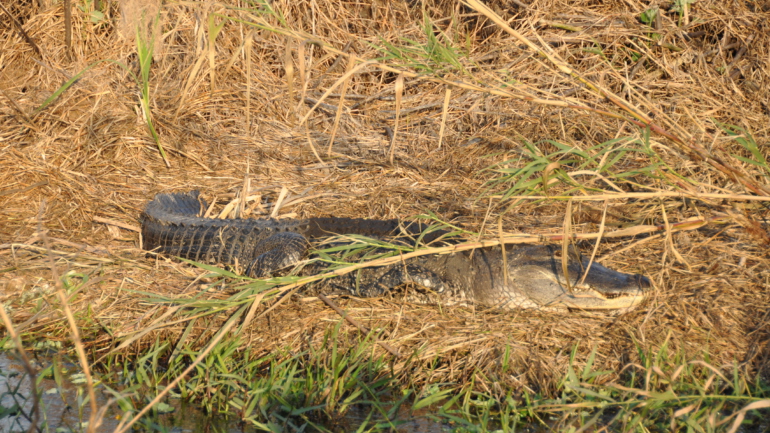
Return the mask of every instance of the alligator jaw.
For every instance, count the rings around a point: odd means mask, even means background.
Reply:
[[[623,310],[628,311],[640,305],[646,298],[645,293],[640,289],[633,292],[625,291],[621,294],[613,296],[606,296],[599,292],[592,289],[583,289],[582,291],[571,294],[567,294],[556,301],[571,309],[590,310]],[[581,290],[578,287],[574,289]]]
[[[648,297],[646,292],[651,286],[650,280],[643,276],[622,274],[625,278],[625,284],[619,284],[614,287],[603,287],[601,291],[589,284],[573,284],[571,293],[567,291],[555,301],[571,309],[588,310],[618,310],[629,311],[642,303]]]
[[[580,257],[570,257],[567,268],[571,285],[565,284],[560,258],[553,257],[553,249],[546,247],[530,247],[524,249],[515,262],[509,268],[509,273],[512,277],[511,285],[520,287],[528,298],[541,308],[610,311],[608,310],[629,311],[642,303],[648,296],[651,285],[650,280],[643,276],[623,273],[607,268],[596,262],[592,263],[587,275],[583,275],[589,264],[587,259]]]

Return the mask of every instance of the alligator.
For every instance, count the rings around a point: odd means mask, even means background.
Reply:
[[[428,254],[407,259],[392,265],[366,267],[337,279],[335,285],[344,287],[356,296],[368,297],[383,295],[407,283],[414,283],[418,290],[406,299],[448,305],[478,305],[507,310],[526,308],[553,310],[599,310],[619,312],[627,311],[639,305],[647,296],[651,285],[649,279],[641,275],[622,273],[588,261],[573,248],[569,250],[565,276],[561,258],[556,256],[561,249],[546,245],[519,244],[481,248],[444,254]],[[270,219],[243,218],[225,219],[203,218],[201,212],[208,207],[197,190],[185,193],[161,193],[149,202],[140,217],[144,249],[169,256],[176,256],[199,262],[229,265],[253,278],[263,278],[304,262],[312,242],[342,234],[365,235],[403,244],[405,238],[427,243],[443,241],[448,232],[440,230],[431,231],[425,224],[386,220],[346,218]],[[303,275],[323,272],[324,261],[315,260],[316,265],[303,268]]]

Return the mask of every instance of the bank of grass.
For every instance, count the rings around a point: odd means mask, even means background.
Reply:
[[[498,346],[493,369],[488,365],[470,366],[459,383],[428,380],[454,364],[428,345],[417,346],[413,352],[393,356],[377,344],[388,339],[388,329],[378,329],[365,333],[349,328],[342,318],[332,319],[322,331],[319,343],[292,344],[267,351],[245,340],[241,331],[251,318],[248,313],[256,295],[260,301],[270,301],[279,285],[301,281],[298,276],[256,282],[205,264],[207,285],[234,295],[222,300],[203,300],[196,293],[188,300],[164,298],[152,293],[143,294],[148,305],[168,305],[179,314],[159,318],[140,333],[100,357],[93,363],[98,390],[110,398],[111,409],[98,416],[117,414],[120,420],[131,420],[141,410],[147,411],[135,420],[137,427],[150,431],[170,429],[164,416],[174,399],[185,399],[212,416],[224,417],[260,431],[352,431],[389,431],[418,422],[453,431],[517,431],[522,428],[567,431],[603,428],[619,431],[673,430],[695,428],[705,431],[761,431],[767,427],[764,413],[770,406],[770,385],[760,376],[747,376],[736,360],[730,365],[714,365],[709,345],[693,354],[668,349],[669,337],[655,350],[633,341],[637,359],[617,372],[596,369],[597,345],[579,341],[568,352],[566,370],[554,388],[546,391],[510,385],[520,369],[512,359],[516,344]],[[188,324],[173,340],[159,338],[136,354],[125,349],[156,327],[176,324]],[[76,295],[92,277],[71,273],[62,278],[61,290]],[[47,367],[39,375],[55,378],[61,394],[66,387],[61,360],[49,364],[44,356]],[[192,338],[193,324],[215,331],[212,339],[202,341]],[[89,420],[88,399],[77,398],[75,404],[83,421]],[[70,377],[78,377],[77,387],[85,391],[87,381],[67,367]],[[81,424],[82,431],[99,418]],[[587,350],[587,356],[580,362],[577,355]],[[228,312],[224,325],[217,319]],[[99,331],[83,328],[82,334]],[[20,392],[9,388],[10,396]],[[12,345],[7,338],[2,346]]]
[[[513,432],[521,429],[551,431],[584,431],[600,428],[615,431],[671,431],[695,429],[699,431],[764,431],[768,426],[764,414],[770,405],[770,384],[760,378],[748,379],[737,366],[715,366],[709,363],[711,357],[706,347],[694,362],[682,353],[671,353],[665,345],[654,354],[637,345],[640,363],[629,364],[617,381],[605,382],[614,372],[596,370],[593,363],[596,353],[594,347],[584,365],[576,365],[577,346],[571,351],[569,368],[551,396],[527,389],[494,389],[501,375],[512,374],[506,362],[512,348],[504,347],[499,372],[472,370],[472,379],[465,383],[415,383],[407,375],[393,373],[391,356],[377,353],[377,341],[385,335],[380,331],[355,335],[353,344],[340,345],[340,340],[348,340],[342,320],[325,330],[322,343],[319,347],[287,348],[263,356],[236,338],[221,340],[179,384],[134,426],[150,431],[170,429],[163,415],[173,408],[174,399],[193,401],[197,409],[259,431],[389,431],[411,425],[461,432]],[[110,355],[102,360],[99,386],[114,408],[100,415],[119,413],[119,419],[130,419],[199,357],[199,350],[173,348],[168,341],[158,341],[138,356]],[[423,364],[416,352],[406,360],[406,369],[437,370],[447,363],[438,356]],[[61,361],[49,365],[41,375],[55,377],[61,394],[66,394]],[[78,398],[72,403],[83,421],[87,420],[87,400]],[[22,403],[26,397],[15,388],[6,393]],[[85,387],[82,377],[76,386]]]
[[[0,268],[6,309],[26,344],[52,339],[89,355],[86,363],[109,382],[124,421],[172,394],[267,430],[330,429],[340,413],[364,413],[351,428],[385,430],[415,418],[466,431],[510,431],[525,425],[574,431],[608,427],[623,431],[666,429],[730,430],[745,418],[755,426],[767,411],[768,331],[767,190],[767,34],[749,29],[765,26],[767,12],[754,3],[682,2],[667,10],[626,2],[550,2],[505,2],[392,2],[385,7],[355,3],[179,3],[113,2],[97,14],[89,1],[73,17],[73,60],[62,51],[63,5],[19,2],[5,11],[22,27],[3,27],[3,96],[10,103],[0,111],[0,184]],[[301,290],[308,281],[293,276],[253,282],[210,266],[198,268],[138,251],[136,215],[155,192],[196,188],[240,215],[282,216],[331,215],[386,218],[425,214],[458,228],[469,241],[538,242],[572,238],[615,269],[649,275],[657,287],[644,307],[619,317],[527,311],[512,314],[474,309],[411,305],[397,300],[333,299],[358,326]],[[138,418],[149,431],[161,425],[144,415]],[[341,258],[329,272],[353,271]],[[66,305],[72,312],[69,323],[61,318]]]

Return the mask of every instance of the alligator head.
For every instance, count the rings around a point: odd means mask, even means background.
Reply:
[[[548,246],[527,246],[513,250],[508,264],[509,278],[517,291],[521,292],[531,301],[543,308],[595,310],[616,310],[627,311],[639,305],[648,296],[648,290],[651,286],[649,279],[641,275],[626,274],[605,267],[594,261],[589,268],[589,260],[573,248],[569,249],[567,265],[567,278],[565,278],[561,257],[555,256],[559,249]]]

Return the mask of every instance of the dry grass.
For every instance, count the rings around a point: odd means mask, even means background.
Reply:
[[[439,41],[460,52],[455,66],[437,61],[421,69],[402,58],[357,65],[383,56],[372,46],[408,47],[407,38],[427,45],[421,3],[273,2],[285,21],[240,9],[245,3],[165,3],[159,13],[162,43],[156,44],[149,84],[151,115],[171,167],[165,165],[143,117],[139,86],[131,76],[140,74],[135,40],[117,29],[121,14],[114,2],[97,23],[73,8],[71,57],[66,54],[63,2],[12,1],[0,25],[0,276],[13,321],[28,338],[69,339],[55,296],[44,289],[55,285],[48,258],[53,255],[57,271],[89,275],[87,284],[69,298],[89,353],[99,356],[152,324],[158,325],[129,348],[134,352],[159,337],[175,341],[187,326],[163,304],[146,303],[147,292],[182,298],[197,293],[203,271],[171,260],[147,258],[138,248],[137,218],[144,204],[157,192],[199,189],[222,205],[236,197],[248,176],[252,194],[261,196],[248,207],[252,214],[268,214],[282,187],[289,189],[281,215],[404,218],[426,212],[495,240],[500,217],[508,233],[547,233],[562,230],[565,201],[477,199],[497,174],[482,169],[521,156],[522,142],[549,139],[583,150],[618,137],[641,138],[644,132],[628,119],[654,119],[650,146],[666,165],[620,184],[621,191],[725,194],[726,199],[669,197],[608,199],[607,224],[668,224],[699,216],[726,220],[693,231],[602,241],[597,258],[607,267],[649,275],[657,286],[651,300],[635,312],[616,317],[524,311],[514,314],[404,304],[393,300],[336,299],[340,306],[366,327],[388,329],[388,344],[426,360],[442,359],[439,368],[405,372],[414,383],[470,380],[481,370],[500,380],[476,385],[501,394],[507,388],[550,391],[567,370],[571,348],[578,344],[578,365],[597,347],[596,369],[617,371],[638,359],[637,346],[655,353],[663,344],[693,360],[708,352],[715,366],[738,364],[748,374],[766,373],[770,362],[770,301],[765,202],[729,199],[736,194],[764,195],[768,189],[762,168],[733,157],[752,155],[721,130],[717,121],[749,130],[762,151],[768,142],[770,84],[768,4],[701,0],[685,14],[665,13],[654,32],[637,21],[646,2],[540,0],[525,8],[510,2],[490,2],[493,10],[515,31],[567,62],[576,74],[567,75],[478,12],[449,2],[424,2]],[[316,299],[295,299],[254,320],[242,342],[269,351],[318,344],[338,315]],[[601,202],[573,202],[573,232],[596,232],[605,205]],[[576,195],[616,191],[596,175],[576,175],[586,189]],[[624,159],[612,171],[625,172],[653,166],[655,159],[641,154]],[[91,65],[81,78],[43,110],[37,110],[62,84]],[[513,349],[509,374],[496,374],[505,344]],[[17,19],[41,53],[9,22],[8,13]],[[616,96],[617,101],[580,83],[576,75]],[[55,251],[48,253],[37,228],[40,221]],[[198,322],[194,334],[211,334],[211,323]],[[547,190],[551,195],[567,190],[557,183]],[[542,143],[543,154],[557,150],[552,144]],[[389,153],[396,123],[393,163]],[[492,188],[498,198],[506,186]],[[403,91],[396,88],[402,71]]]

